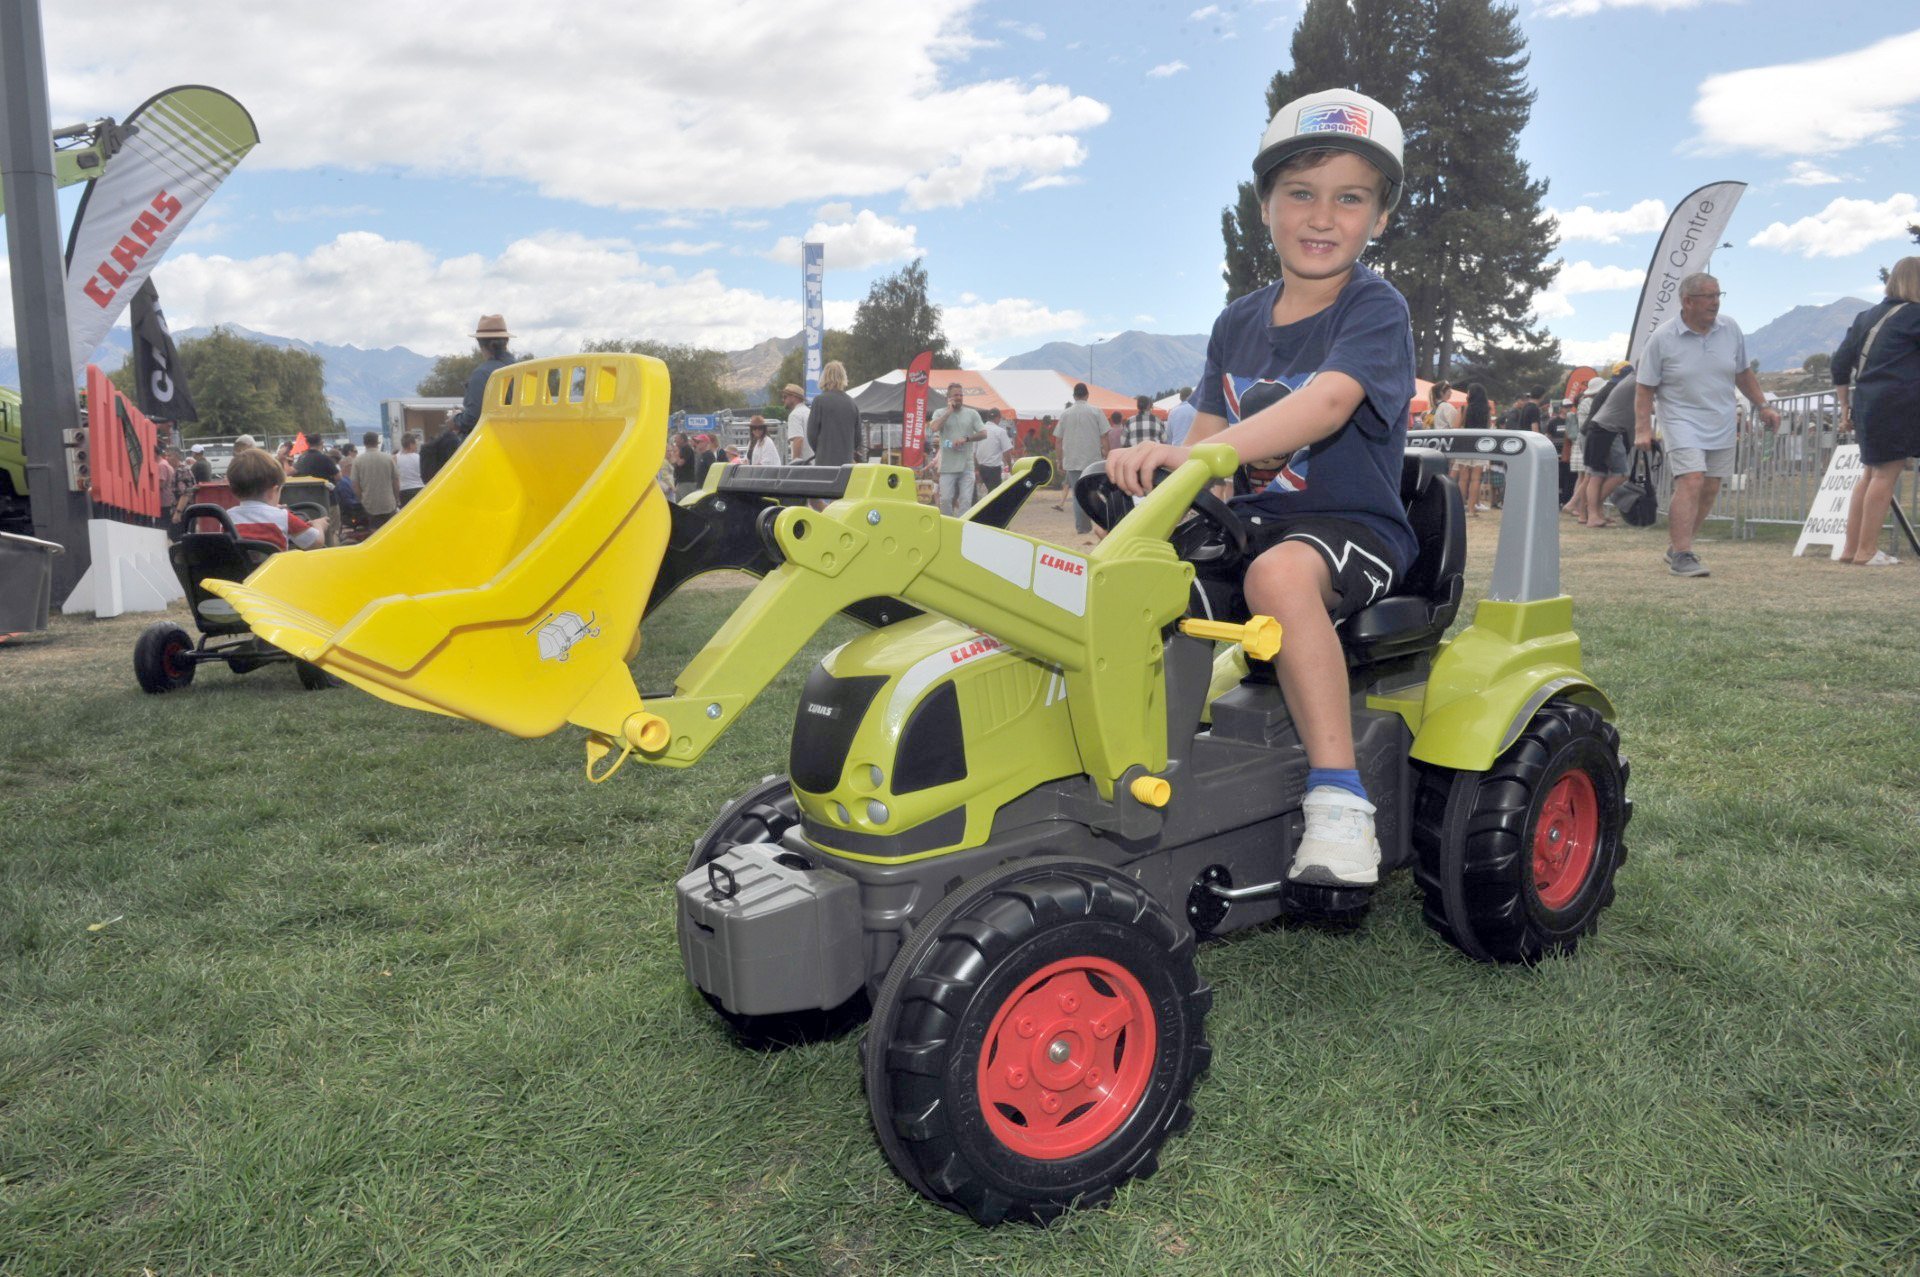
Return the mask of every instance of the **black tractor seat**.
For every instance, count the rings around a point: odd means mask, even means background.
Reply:
[[[1351,616],[1338,629],[1350,667],[1367,666],[1432,650],[1456,616],[1464,590],[1465,512],[1458,489],[1447,474],[1448,457],[1422,450],[1409,450],[1404,457],[1401,493],[1418,545],[1417,557],[1395,592]],[[1250,614],[1241,588],[1246,562],[1223,561],[1217,566],[1196,560],[1195,599],[1191,614],[1244,622]],[[1266,550],[1272,539],[1263,539],[1261,525],[1248,520],[1250,555]],[[1276,539],[1280,530],[1268,529]]]

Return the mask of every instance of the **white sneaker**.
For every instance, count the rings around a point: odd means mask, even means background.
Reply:
[[[1340,788],[1322,785],[1310,791],[1304,802],[1305,831],[1288,872],[1289,881],[1326,886],[1369,886],[1377,883],[1380,852],[1374,826],[1375,805]]]

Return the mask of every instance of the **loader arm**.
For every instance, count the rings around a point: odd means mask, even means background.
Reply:
[[[948,518],[914,500],[911,472],[896,467],[855,466],[842,498],[821,511],[789,506],[774,517],[773,536],[782,560],[680,673],[672,697],[648,702],[644,712],[666,723],[659,748],[635,745],[642,760],[673,767],[693,764],[832,615],[858,600],[888,595],[978,629],[1061,670],[1082,757],[1105,797],[1129,767],[1158,771],[1166,765],[1163,632],[1187,607],[1192,569],[1178,560],[1166,539],[1203,485],[1231,473],[1236,463],[1230,448],[1204,448],[1145,499],[1094,551],[1084,556],[1046,542],[964,519]],[[596,716],[587,726],[607,739],[636,742],[645,725]],[[616,712],[630,703],[616,697],[607,703]]]
[[[677,677],[672,695],[644,702],[629,669],[673,533],[673,506],[655,480],[664,452],[668,389],[664,365],[643,356],[594,354],[512,364],[488,380],[481,423],[422,495],[363,545],[274,556],[243,583],[209,582],[263,638],[378,696],[404,706],[473,719],[522,736],[544,735],[569,722],[588,731],[588,776],[602,780],[630,757],[675,768],[693,764],[833,614],[872,600],[894,600],[962,622],[1062,670],[1082,760],[1105,796],[1128,769],[1166,766],[1163,631],[1185,612],[1192,572],[1166,541],[1203,485],[1235,468],[1231,449],[1203,445],[1087,555],[988,525],[1023,497],[1039,471],[1026,465],[961,519],[918,504],[910,470],[867,464],[833,473],[765,478],[776,485],[834,483],[841,491],[823,508],[761,503],[770,572]],[[720,471],[705,499],[746,497],[753,476]]]

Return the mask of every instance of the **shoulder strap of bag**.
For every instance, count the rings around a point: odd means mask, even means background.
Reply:
[[[1865,370],[1869,355],[1879,334],[1889,320],[1909,303],[1903,301],[1893,306],[1877,321],[1864,340],[1859,358],[1855,366],[1855,378],[1857,381],[1858,374]]]

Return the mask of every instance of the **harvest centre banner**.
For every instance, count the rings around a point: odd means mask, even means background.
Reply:
[[[166,250],[260,138],[249,113],[231,96],[206,86],[182,86],[166,91],[138,107],[125,123],[128,136],[102,175],[87,186],[73,224],[66,255],[69,336],[77,374]]]
[[[1628,361],[1637,365],[1648,336],[1661,323],[1680,314],[1678,287],[1687,275],[1708,269],[1713,251],[1718,247],[1736,205],[1747,186],[1745,182],[1727,181],[1704,186],[1691,193],[1675,207],[1651,259],[1629,338]]]

